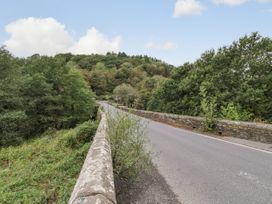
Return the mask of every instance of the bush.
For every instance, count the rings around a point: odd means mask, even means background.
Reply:
[[[244,110],[243,112],[242,108],[238,105],[235,105],[235,104],[231,102],[225,107],[221,107],[221,117],[225,119],[231,120],[242,121],[247,121],[251,119],[253,114],[251,114],[248,112]]]
[[[69,199],[90,146],[91,140],[95,132],[98,123],[89,121],[79,125],[75,129],[56,131],[48,131],[39,137],[32,140],[30,140],[19,146],[13,147],[4,147],[0,148],[0,203],[10,204],[19,203],[68,203]]]
[[[0,141],[0,146],[5,146],[17,144],[23,141],[25,138],[29,133],[29,128],[27,115],[22,111],[11,111],[0,115],[0,136],[1,134]]]
[[[137,96],[137,92],[133,87],[128,84],[121,84],[114,89],[113,93],[115,101],[121,104],[125,105],[129,107],[132,107],[133,103]]]
[[[217,106],[216,102],[216,98],[214,97],[207,97],[207,92],[204,86],[202,86],[200,87],[201,97],[202,95],[201,107],[202,115],[203,115],[205,120],[203,126],[204,124],[204,130],[209,131],[215,130],[214,129],[216,124],[216,120],[215,119],[217,115],[216,112],[216,106]]]
[[[136,181],[140,173],[148,167],[150,163],[150,152],[145,150],[145,146],[147,141],[145,135],[145,130],[137,119],[130,117],[126,114],[117,113],[116,115],[108,117],[108,134],[110,138],[111,145],[112,151],[113,164],[115,179],[117,186],[117,193],[118,195],[119,184],[125,182],[126,184],[130,184]]]
[[[133,104],[133,108],[145,110],[147,108],[147,104],[150,99],[150,93],[140,93],[136,99],[135,100]]]
[[[87,121],[82,124],[80,124],[76,129],[75,127],[75,131],[72,132],[62,139],[64,140],[60,143],[63,144],[67,147],[74,148],[79,148],[83,144],[87,143],[91,140],[92,140],[96,130],[97,125],[98,124],[90,121]]]

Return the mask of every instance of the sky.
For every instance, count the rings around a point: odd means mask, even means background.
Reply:
[[[77,54],[89,54],[93,53],[104,54],[109,51],[116,52],[125,52],[130,55],[147,55],[157,58],[174,65],[181,65],[186,62],[192,62],[201,56],[204,51],[211,49],[217,49],[222,46],[227,45],[245,35],[254,32],[259,32],[262,36],[272,37],[272,0],[133,0],[43,0],[2,0],[1,4],[0,21],[0,45],[5,45],[8,50],[16,56],[29,56],[35,53],[46,55],[69,52]]]

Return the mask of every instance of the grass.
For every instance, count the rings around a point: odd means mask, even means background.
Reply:
[[[130,188],[138,179],[140,174],[145,170],[150,167],[151,161],[150,152],[145,148],[148,142],[145,135],[145,127],[140,121],[133,117],[129,117],[126,113],[117,113],[115,116],[108,115],[108,132],[111,144],[112,155],[113,163],[113,167],[115,179],[115,184],[117,196],[117,200],[119,201],[123,194],[127,192],[124,190]]]
[[[67,203],[77,179],[88,150],[90,146],[90,142],[95,133],[97,126],[97,122],[93,122],[87,121],[73,129],[56,131],[49,131],[40,136],[40,137],[27,142],[19,146],[3,148],[0,149],[0,203],[10,204],[25,203]]]

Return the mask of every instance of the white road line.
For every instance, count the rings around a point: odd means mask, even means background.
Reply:
[[[242,147],[247,148],[253,150],[259,151],[265,153],[272,154],[272,152],[270,151],[256,148],[246,145],[233,142],[227,141],[223,139],[213,137],[197,133],[197,135],[204,137],[208,137],[207,138],[216,140],[231,144]]]
[[[242,147],[253,150],[269,154],[272,154],[272,151],[265,150],[256,148],[250,146],[237,143],[228,141],[218,138],[217,138],[210,136],[198,133],[181,128],[178,128],[168,124],[152,120],[152,119],[147,118],[130,113],[128,113],[134,115],[145,120],[148,120],[152,122],[159,123],[164,125],[169,126],[178,130],[179,131],[183,131],[191,133],[195,133],[194,134],[202,137],[206,137],[206,138],[215,140],[223,142],[234,145]],[[120,110],[119,108],[118,110]]]
[[[202,137],[206,137],[206,138],[215,140],[231,144],[242,147],[253,150],[259,151],[265,153],[272,154],[272,151],[265,150],[256,148],[242,144],[237,143],[228,141],[218,138],[217,138],[210,136],[198,133],[184,129],[175,127],[161,122],[155,121],[151,119],[147,119],[153,122],[162,124],[168,126],[172,127],[178,130],[178,131],[185,132],[183,131],[190,133],[194,133],[194,134],[199,136]],[[146,119],[148,118],[143,118]]]

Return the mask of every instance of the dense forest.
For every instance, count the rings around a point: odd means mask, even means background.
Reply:
[[[63,56],[50,57],[35,55],[25,59],[13,57],[6,49],[0,48],[0,193],[0,203],[67,203],[70,197],[72,191],[96,130],[97,126],[95,96],[89,87],[82,74],[77,68],[67,62],[67,58]]]
[[[115,54],[110,52],[105,56],[99,55],[79,56],[71,56],[70,61],[80,68],[84,74],[92,89],[100,99],[113,99],[119,103],[132,107],[149,110],[173,113],[196,116],[202,116],[209,115],[215,118],[221,118],[234,120],[253,121],[272,122],[272,39],[260,36],[257,32],[250,35],[242,37],[238,41],[234,41],[231,45],[222,47],[217,50],[210,50],[203,53],[200,58],[193,63],[186,63],[179,67],[174,67],[161,61],[144,56],[134,56],[130,57],[123,53]]]
[[[152,110],[197,116],[200,115],[210,115],[213,117],[235,120],[253,121],[263,121],[272,122],[272,39],[260,36],[258,33],[253,33],[249,36],[245,36],[234,42],[230,46],[225,46],[217,50],[210,50],[202,54],[201,58],[192,63],[186,63],[180,67],[172,70],[171,77],[162,83],[153,93],[151,99],[148,103],[147,109]]]
[[[14,57],[5,49],[1,47],[0,52],[0,146],[4,146],[18,144],[25,140],[42,133],[49,128],[57,129],[74,127],[75,125],[83,122],[95,116],[95,106],[94,95],[89,88],[80,71],[67,63],[66,58],[61,56],[49,57],[35,55],[26,59],[22,59]]]
[[[104,55],[85,55],[59,54],[53,57],[34,55],[27,58],[18,58],[11,55],[4,47],[0,49],[0,145],[16,144],[23,140],[43,132],[49,128],[59,129],[72,127],[95,116],[95,105],[94,98],[110,100],[114,100],[121,104],[141,109],[197,116],[209,115],[215,118],[222,118],[236,120],[272,122],[272,40],[253,32],[251,35],[242,37],[238,41],[234,41],[231,45],[222,47],[217,50],[209,50],[202,54],[200,58],[193,63],[186,63],[179,67],[175,67],[159,60],[145,56],[129,56],[124,53],[108,53]]]
[[[98,55],[84,56],[75,56],[70,59],[82,70],[92,89],[100,99],[113,99],[119,103],[132,107],[149,110],[173,113],[196,116],[202,116],[209,115],[214,118],[221,118],[234,120],[253,121],[272,122],[272,39],[260,36],[257,32],[250,35],[242,37],[238,41],[234,41],[231,45],[222,47],[217,50],[210,50],[203,53],[200,58],[193,63],[186,63],[179,67],[174,67],[161,61],[143,56],[138,56],[130,57],[123,53],[115,54],[110,52],[105,56]]]
[[[136,96],[138,91],[140,91],[140,86],[144,86],[144,83],[153,83],[152,80],[161,80],[170,76],[171,70],[175,67],[159,60],[145,56],[128,56],[124,53],[107,53],[107,55],[80,55],[74,56],[70,58],[70,62],[72,63],[82,71],[90,86],[99,98],[104,98],[106,99],[111,98],[115,88],[119,86],[127,86],[131,92],[130,96]]]
[[[65,129],[75,127],[76,125],[95,117],[96,113],[95,96],[99,99],[112,99],[113,92],[124,89],[125,93],[126,103],[129,107],[137,103],[139,87],[151,86],[150,90],[155,88],[155,84],[169,76],[173,66],[169,65],[158,60],[145,56],[128,56],[124,53],[109,53],[106,55],[83,55],[59,54],[53,57],[41,56],[37,54],[26,58],[20,58],[12,56],[3,46],[0,51],[0,146],[6,146],[19,144],[28,139],[33,138],[49,129]],[[119,103],[123,103],[123,96],[120,95],[122,100]]]

